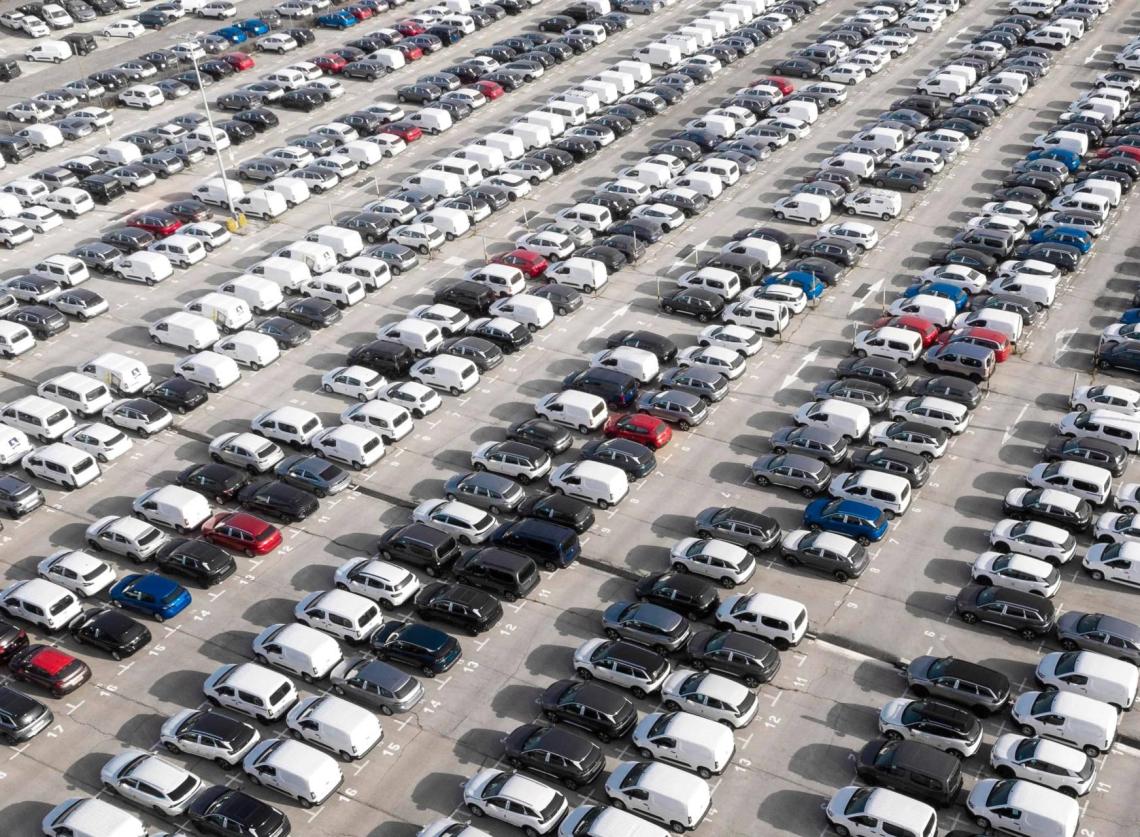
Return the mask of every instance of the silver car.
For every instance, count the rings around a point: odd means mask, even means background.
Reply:
[[[692,631],[687,620],[670,609],[652,603],[621,601],[609,606],[603,613],[603,633],[612,640],[623,639],[647,646],[660,654],[676,651],[687,643]]]
[[[758,485],[765,486],[773,484],[791,488],[800,492],[806,497],[812,497],[824,491],[832,475],[831,467],[822,460],[798,454],[767,454],[759,456],[752,464],[752,475]]]
[[[911,661],[906,670],[908,684],[912,692],[920,697],[931,696],[969,707],[976,715],[984,716],[1001,710],[1010,700],[1010,682],[1006,676],[993,669],[953,657],[920,656]]]
[[[518,484],[506,477],[483,471],[455,475],[445,483],[444,492],[447,499],[461,501],[470,505],[485,509],[495,515],[515,511],[525,498],[525,492]]]
[[[641,412],[674,423],[682,430],[702,424],[708,416],[708,408],[701,397],[688,392],[676,390],[663,390],[656,392],[645,392],[637,400],[637,409]]]
[[[1104,614],[1070,611],[1060,616],[1057,621],[1057,635],[1061,645],[1067,650],[1085,649],[1140,665],[1140,626],[1122,619]]]
[[[332,670],[330,677],[333,692],[339,695],[351,697],[363,703],[376,707],[382,714],[387,715],[408,711],[422,699],[424,692],[422,684],[415,678],[384,662],[364,657],[354,657],[342,661]]]

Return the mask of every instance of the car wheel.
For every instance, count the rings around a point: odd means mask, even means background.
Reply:
[[[839,825],[835,825],[834,829],[836,833],[840,837],[850,837],[850,832],[845,826]]]
[[[613,798],[609,800],[611,805],[619,810],[625,811],[627,807],[625,803],[622,799],[618,798]]]
[[[971,612],[963,612],[959,614],[962,621],[968,624],[974,624],[978,622],[978,616]]]

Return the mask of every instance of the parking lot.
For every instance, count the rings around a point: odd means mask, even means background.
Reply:
[[[1057,53],[1050,74],[1013,105],[923,193],[903,195],[903,214],[876,226],[881,243],[754,357],[703,426],[681,433],[657,454],[657,468],[581,537],[583,557],[569,568],[550,573],[488,633],[460,639],[463,659],[447,673],[424,682],[427,697],[410,713],[381,719],[385,738],[365,759],[341,765],[346,781],[328,802],[310,811],[200,759],[170,757],[207,781],[242,789],[286,811],[296,834],[407,837],[438,816],[466,820],[461,785],[481,768],[502,765],[502,740],[514,727],[538,719],[537,696],[554,680],[573,676],[573,648],[600,633],[602,610],[631,597],[637,579],[668,568],[670,546],[692,533],[692,516],[707,506],[737,506],[772,515],[785,531],[798,527],[805,502],[793,492],[755,486],[749,465],[849,349],[854,333],[873,321],[986,200],[1009,168],[1140,28],[1140,11],[1119,0],[1084,38]],[[283,526],[284,545],[257,560],[238,556],[238,573],[209,589],[192,588],[192,606],[167,624],[149,624],[155,639],[144,651],[119,664],[61,635],[46,639],[88,660],[92,682],[62,699],[49,699],[57,724],[29,742],[0,750],[0,832],[15,837],[40,833],[41,817],[67,796],[111,797],[100,786],[101,765],[126,746],[160,751],[159,726],[180,708],[204,706],[202,683],[220,664],[253,660],[251,640],[269,624],[293,621],[293,605],[308,593],[333,587],[333,571],[350,557],[373,554],[378,535],[409,520],[415,504],[442,495],[445,479],[470,469],[470,450],[534,414],[533,403],[578,369],[619,329],[645,329],[693,346],[702,324],[661,313],[657,302],[676,277],[719,248],[735,230],[765,223],[803,238],[810,228],[772,220],[768,207],[843,143],[1006,9],[1006,3],[973,0],[880,73],[848,89],[847,102],[822,113],[809,135],[778,150],[710,206],[619,273],[581,308],[535,334],[534,343],[482,377],[477,387],[415,423],[414,430],[303,523]],[[879,707],[907,691],[899,665],[922,654],[956,655],[999,669],[1020,692],[1032,688],[1034,664],[1056,641],[1032,642],[956,619],[953,602],[1002,507],[1002,498],[1037,461],[1076,384],[1136,381],[1123,373],[1092,371],[1098,332],[1128,306],[1140,275],[1137,196],[1126,195],[1090,254],[1062,283],[1057,300],[988,384],[970,429],[955,439],[908,511],[872,549],[870,571],[846,585],[784,565],[772,552],[741,591],[774,593],[804,603],[809,613],[809,637],[783,656],[777,679],[759,688],[760,714],[736,734],[736,754],[728,771],[712,779],[713,805],[698,834],[819,835],[829,830],[822,810],[836,788],[855,782],[854,757],[874,737]],[[549,180],[344,313],[344,319],[223,392],[104,468],[96,482],[72,494],[41,483],[49,503],[0,531],[5,579],[31,579],[41,558],[60,547],[82,548],[86,525],[106,514],[129,514],[133,497],[168,482],[189,463],[206,462],[208,441],[226,431],[242,431],[263,410],[291,404],[314,412],[330,427],[350,401],[321,391],[321,375],[433,293],[617,174],[661,140],[867,2],[830,0],[583,164]],[[0,365],[0,400],[8,401],[103,351],[139,358],[160,381],[183,353],[151,344],[146,327],[322,223],[332,223],[437,158],[473,140],[719,3],[678,0],[463,120],[269,223],[253,221],[205,261],[152,288],[98,276],[85,285],[109,300],[112,310]],[[18,276],[42,255],[67,251],[142,208],[179,198],[215,172],[213,158],[0,255],[0,278]],[[1095,790],[1080,800],[1082,837],[1132,834],[1131,799],[1140,778],[1140,727],[1134,714],[1123,714],[1118,743],[1099,760]],[[211,23],[188,18],[125,46],[117,41],[58,66],[24,64],[26,75],[0,87],[2,105],[108,65],[111,60],[185,39]],[[345,81],[346,96],[310,114],[285,114],[281,125],[221,154],[228,168],[344,111],[392,98],[391,84]],[[197,94],[146,113],[117,108],[112,128],[6,167],[4,182],[202,105]],[[1089,580],[1076,560],[1064,568],[1056,608],[1132,616],[1134,591]],[[398,71],[403,84],[557,12],[547,0]],[[347,35],[318,29],[318,43],[279,57],[256,52],[256,76],[341,44]],[[939,812],[939,834],[972,825],[963,805]],[[987,746],[966,763],[967,784],[990,775]],[[159,832],[190,828],[115,802]],[[568,794],[570,805],[606,802],[600,783]],[[605,745],[608,768],[637,755],[626,741]],[[1015,726],[1002,714],[985,721],[986,743]],[[405,5],[356,28],[388,25],[413,11]],[[28,40],[2,34],[0,52],[16,54]],[[477,824],[495,836],[519,832],[485,817]],[[237,76],[209,88],[209,98],[253,79]],[[327,685],[296,681],[302,695],[327,693]],[[1120,482],[1140,480],[1134,457]],[[656,711],[653,698],[636,701],[640,713]],[[285,734],[281,723],[261,732]]]

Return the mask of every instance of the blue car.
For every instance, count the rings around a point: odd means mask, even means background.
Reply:
[[[908,299],[920,294],[925,294],[945,298],[953,302],[959,312],[965,308],[969,301],[969,294],[964,290],[951,284],[940,282],[914,283],[903,291],[903,296]]]
[[[1093,243],[1093,238],[1089,233],[1079,228],[1062,226],[1051,228],[1036,228],[1030,234],[1029,239],[1031,243],[1050,242],[1063,243],[1077,248],[1083,253],[1088,253]]]
[[[1140,323],[1140,308],[1131,308],[1124,311],[1121,315],[1118,321],[1122,324],[1135,324]]]
[[[349,28],[356,25],[358,21],[355,16],[344,10],[319,16],[316,20],[316,24],[321,27],[341,30]]]
[[[226,39],[233,44],[240,44],[245,42],[248,38],[247,34],[240,26],[234,25],[230,25],[217,30],[213,34]]]
[[[1060,162],[1066,166],[1070,172],[1076,171],[1080,166],[1082,162],[1080,155],[1068,150],[1059,148],[1051,148],[1049,149],[1038,149],[1033,151],[1026,155],[1026,160],[1048,159]]]
[[[791,285],[800,288],[809,300],[820,298],[827,287],[813,274],[801,271],[785,271],[764,277],[761,284],[765,287],[777,284]]]
[[[883,511],[868,504],[842,499],[818,498],[808,505],[804,512],[803,523],[805,527],[814,530],[826,530],[857,539],[863,544],[881,540],[887,532],[888,520]]]
[[[191,602],[191,595],[185,588],[173,581],[155,573],[146,574],[129,574],[116,583],[109,592],[110,601],[114,606],[132,610],[148,615],[161,622],[174,617],[185,609]]]
[[[236,24],[250,37],[255,37],[268,34],[270,30],[269,26],[261,18],[250,18]]]

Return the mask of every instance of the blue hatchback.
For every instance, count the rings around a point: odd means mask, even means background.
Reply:
[[[1057,148],[1052,148],[1048,149],[1039,149],[1032,151],[1026,155],[1026,160],[1048,159],[1060,162],[1066,166],[1070,172],[1074,172],[1080,167],[1082,160],[1080,156],[1074,152],[1065,149]]]
[[[1120,324],[1133,324],[1140,323],[1140,308],[1135,307],[1126,310],[1122,313],[1118,321]]]
[[[114,606],[132,610],[148,615],[161,622],[174,617],[191,604],[191,594],[178,583],[155,573],[147,574],[129,574],[114,585],[109,592],[110,601]]]
[[[819,298],[826,289],[826,285],[819,280],[815,275],[802,271],[786,271],[779,273],[771,274],[764,277],[761,284],[765,287],[777,284],[789,285],[800,288],[809,300]]]
[[[223,38],[233,44],[240,44],[245,42],[248,38],[247,34],[240,26],[234,25],[230,25],[217,30],[213,34]]]
[[[1029,239],[1031,243],[1052,242],[1067,244],[1077,248],[1083,253],[1088,253],[1092,246],[1094,238],[1086,231],[1075,227],[1060,226],[1052,228],[1036,228],[1030,234]]]
[[[803,522],[805,527],[814,530],[822,529],[855,538],[865,545],[872,541],[880,541],[884,536],[888,527],[888,520],[883,511],[868,504],[842,499],[819,498],[807,506],[804,513]]]
[[[270,31],[269,27],[266,22],[259,18],[251,18],[240,22],[237,24],[248,36],[253,37],[264,35]]]
[[[358,21],[354,15],[347,11],[342,10],[337,12],[319,16],[316,20],[317,25],[323,28],[338,29],[343,30],[356,25]]]
[[[931,295],[947,299],[954,303],[959,312],[965,308],[969,301],[969,295],[965,290],[948,283],[938,282],[914,283],[904,290],[902,296],[907,299],[922,294]]]

